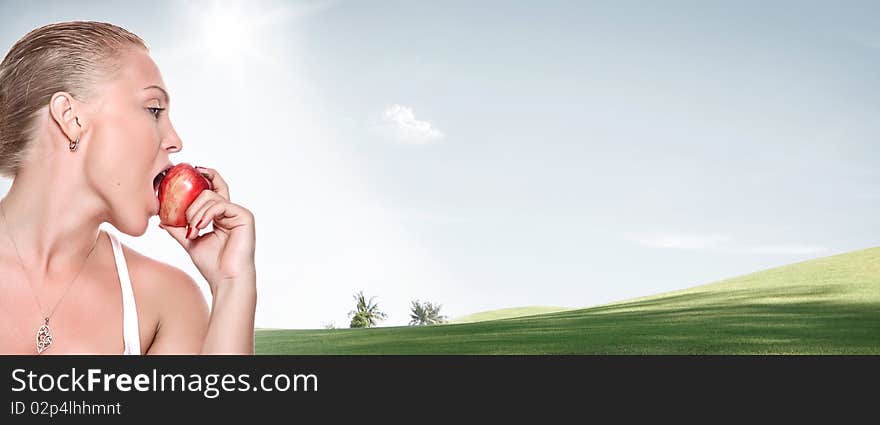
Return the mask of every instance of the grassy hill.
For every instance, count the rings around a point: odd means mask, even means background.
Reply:
[[[527,306],[519,307],[507,308],[485,311],[456,318],[449,321],[451,323],[469,323],[518,317],[558,312],[568,310],[570,308],[553,306]]]
[[[687,289],[589,308],[568,310],[540,315],[479,322],[416,327],[322,330],[261,330],[256,333],[257,354],[550,354],[554,353],[599,354],[880,354],[880,248],[872,248],[793,264]]]

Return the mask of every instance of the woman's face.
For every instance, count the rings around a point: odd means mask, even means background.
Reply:
[[[99,85],[96,97],[85,106],[88,112],[88,129],[84,128],[82,143],[85,148],[85,176],[91,186],[110,207],[109,221],[119,230],[130,235],[141,235],[145,233],[149,218],[158,213],[158,201],[153,184],[156,175],[171,165],[169,154],[181,150],[182,144],[168,117],[169,108],[167,92],[158,68],[147,52],[141,49],[132,49],[123,55],[121,68],[112,80]]]

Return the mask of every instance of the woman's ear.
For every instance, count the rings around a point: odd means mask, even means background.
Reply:
[[[49,108],[50,116],[58,125],[60,129],[71,142],[81,137],[82,127],[77,115],[75,99],[68,92],[57,92],[50,98]]]

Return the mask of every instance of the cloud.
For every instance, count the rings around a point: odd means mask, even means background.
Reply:
[[[444,139],[445,135],[440,131],[433,127],[430,122],[416,119],[415,115],[412,108],[397,104],[394,105],[384,110],[377,124],[373,128],[381,134],[398,142],[408,144],[427,144]]]
[[[731,254],[774,255],[803,255],[820,253],[828,250],[824,247],[816,245],[794,244],[745,244],[736,242],[733,238],[727,235],[714,233],[708,234],[672,232],[643,235],[625,235],[626,239],[641,245],[657,248],[726,253]]]

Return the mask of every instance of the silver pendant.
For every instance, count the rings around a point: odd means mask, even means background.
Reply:
[[[46,350],[51,346],[52,342],[52,336],[48,325],[49,319],[45,317],[45,322],[39,329],[36,336],[37,352],[39,355]]]

